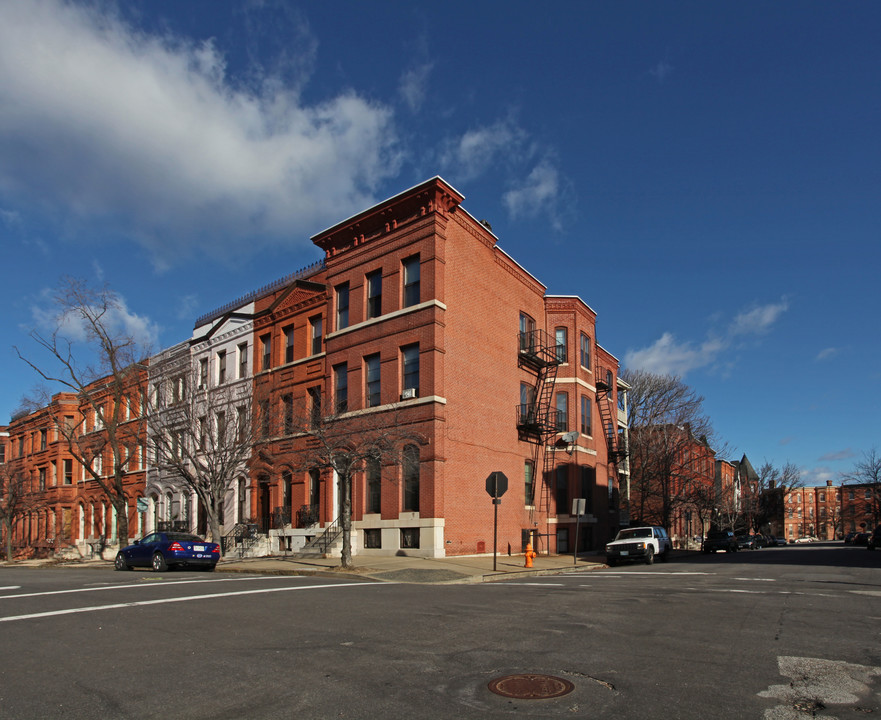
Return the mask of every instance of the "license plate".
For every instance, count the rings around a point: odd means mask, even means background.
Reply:
[[[621,551],[620,554],[622,556],[627,556],[629,555],[629,551]]]
[[[204,545],[193,545],[193,550],[198,552],[202,552],[206,549]]]

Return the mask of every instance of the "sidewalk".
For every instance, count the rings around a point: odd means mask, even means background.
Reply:
[[[574,572],[583,572],[606,567],[602,554],[582,554],[575,563],[571,555],[540,555],[534,559],[533,568],[524,568],[524,556],[498,555],[494,565],[493,556],[479,556],[436,558],[411,557],[404,555],[386,557],[374,556],[357,556],[353,558],[355,570],[344,570],[339,567],[340,558],[311,558],[275,556],[259,558],[225,558],[217,565],[216,572],[285,575],[320,575],[398,583],[443,584],[491,582],[497,580]],[[0,562],[0,567],[44,567],[113,569],[113,560],[85,559],[77,561],[61,561],[50,559]]]
[[[582,572],[605,567],[603,555],[585,554],[579,556],[576,564],[572,556],[544,555],[536,557],[531,568],[525,568],[523,556],[498,556],[494,566],[493,556],[479,556],[435,558],[400,556],[381,557],[377,556],[356,556],[353,560],[356,569],[348,571],[339,567],[339,558],[312,558],[272,557],[248,559],[224,559],[217,567],[217,572],[237,572],[306,575],[330,574],[401,583],[478,583],[496,580],[574,572]]]

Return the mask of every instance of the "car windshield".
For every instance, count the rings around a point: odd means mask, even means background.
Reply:
[[[635,529],[621,530],[616,537],[616,540],[622,540],[634,538],[648,538],[652,537],[652,532],[651,528],[637,528]]]
[[[708,534],[708,538],[713,539],[720,539],[728,537],[728,533],[720,531],[713,531]]]

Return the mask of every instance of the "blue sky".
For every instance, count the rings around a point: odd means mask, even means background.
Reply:
[[[678,374],[701,394],[717,431],[736,458],[798,464],[809,485],[836,478],[879,441],[881,269],[881,4],[858,2],[552,2],[538,9],[534,2],[210,2],[163,0],[81,4],[32,0],[0,3],[0,242],[5,341],[0,349],[0,424],[8,418],[37,379],[11,349],[14,344],[35,355],[27,331],[46,322],[49,294],[63,273],[109,283],[126,301],[118,320],[162,349],[189,336],[195,317],[320,258],[308,237],[366,207],[436,174],[464,193],[468,212],[491,223],[502,247],[557,294],[577,294],[598,312],[598,341],[627,366]]]

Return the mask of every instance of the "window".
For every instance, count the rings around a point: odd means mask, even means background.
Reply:
[[[380,357],[378,353],[364,358],[365,370],[366,391],[365,402],[366,407],[374,407],[380,405],[381,399],[380,370]]]
[[[6,448],[5,443],[0,443],[0,464],[1,464],[5,463],[6,459]]]
[[[226,445],[226,430],[227,432],[226,416],[226,412],[218,412],[216,415],[216,423],[218,446],[223,447]]]
[[[568,432],[568,393],[560,392],[556,394],[556,432]]]
[[[248,371],[248,343],[243,343],[238,345],[238,359],[239,363],[238,370],[238,377],[243,378],[247,377]]]
[[[417,397],[419,389],[419,344],[405,346],[401,349],[402,363],[402,399],[409,397]]]
[[[47,450],[47,437],[48,437],[46,429],[40,429],[40,450]]]
[[[312,387],[307,390],[310,403],[310,421],[312,429],[320,425],[322,413],[322,406],[321,387]]]
[[[272,349],[271,334],[266,334],[261,337],[262,362],[261,369],[263,370],[267,370],[271,368],[271,355]]]
[[[311,335],[311,353],[313,356],[322,352],[322,318],[320,316],[310,319]]]
[[[366,513],[381,513],[381,466],[379,460],[374,458],[369,458],[366,462],[366,469],[365,469],[367,493]]]
[[[180,375],[173,378],[172,383],[172,403],[175,404],[182,402],[186,396],[186,375]]]
[[[366,275],[367,293],[367,319],[375,318],[380,316],[382,312],[382,275],[380,269]]]
[[[566,328],[556,328],[555,331],[556,357],[558,362],[563,363],[567,363],[567,332]]]
[[[590,370],[590,338],[585,334],[583,332],[580,336],[580,364],[582,368]]]
[[[270,434],[270,409],[269,400],[264,399],[259,401],[259,419],[258,419],[260,431],[260,438],[268,438]]]
[[[198,362],[200,363],[199,374],[199,388],[206,388],[208,383],[208,358],[203,358]]]
[[[536,421],[535,408],[535,390],[533,386],[527,383],[521,382],[520,389],[519,424],[526,425],[534,425]]]
[[[246,407],[244,406],[237,406],[237,416],[236,420],[237,424],[237,440],[240,445],[246,441],[248,432],[248,421]]]
[[[225,382],[226,376],[226,350],[217,352],[218,364],[218,383],[221,384]]]
[[[420,257],[416,255],[403,260],[402,264],[403,272],[403,307],[408,307],[420,303]]]
[[[206,450],[208,433],[207,432],[207,416],[201,416],[198,418],[199,448],[202,452]]]
[[[381,529],[364,529],[364,547],[367,549],[381,549]]]
[[[566,514],[569,512],[568,503],[569,496],[568,481],[568,465],[557,466],[555,473],[555,492],[556,514]]]
[[[403,451],[402,465],[403,485],[403,511],[419,512],[420,473],[419,454],[419,448],[415,445],[406,445]]]
[[[593,514],[593,493],[596,482],[596,469],[588,466],[581,466],[581,497],[585,499],[585,514]]]
[[[825,492],[821,491],[820,493],[819,491],[819,496],[818,498],[819,502],[825,502]]]
[[[525,506],[534,506],[534,471],[532,461],[528,460],[524,462],[524,490]]]
[[[336,330],[340,330],[349,326],[349,282],[340,284],[336,288]]]
[[[47,473],[45,467],[41,467],[39,470],[39,491],[46,491],[46,479]]]
[[[348,409],[348,402],[347,398],[348,394],[348,378],[347,364],[336,365],[333,369],[334,375],[334,391],[335,413],[345,413]]]
[[[290,435],[293,431],[293,395],[289,394],[282,395],[282,408],[283,430],[283,434]]]
[[[420,546],[420,532],[419,528],[401,528],[401,549],[418,549]]]
[[[530,353],[534,352],[535,346],[535,320],[530,316],[524,313],[520,313],[519,322],[520,351]]]
[[[592,408],[589,396],[582,395],[581,397],[580,434],[591,436],[591,424]]]
[[[154,383],[153,394],[153,402],[155,408],[160,408],[164,406],[163,397],[163,391],[161,382]],[[83,423],[84,421],[84,428],[87,427],[87,417],[84,416]]]
[[[855,498],[855,492],[854,490],[850,490],[848,493],[848,499],[850,500],[854,500]]]
[[[285,363],[291,363],[294,359],[294,326],[288,326],[282,329],[285,337]]]
[[[63,459],[63,485],[71,485],[73,481],[73,461],[70,459]]]

